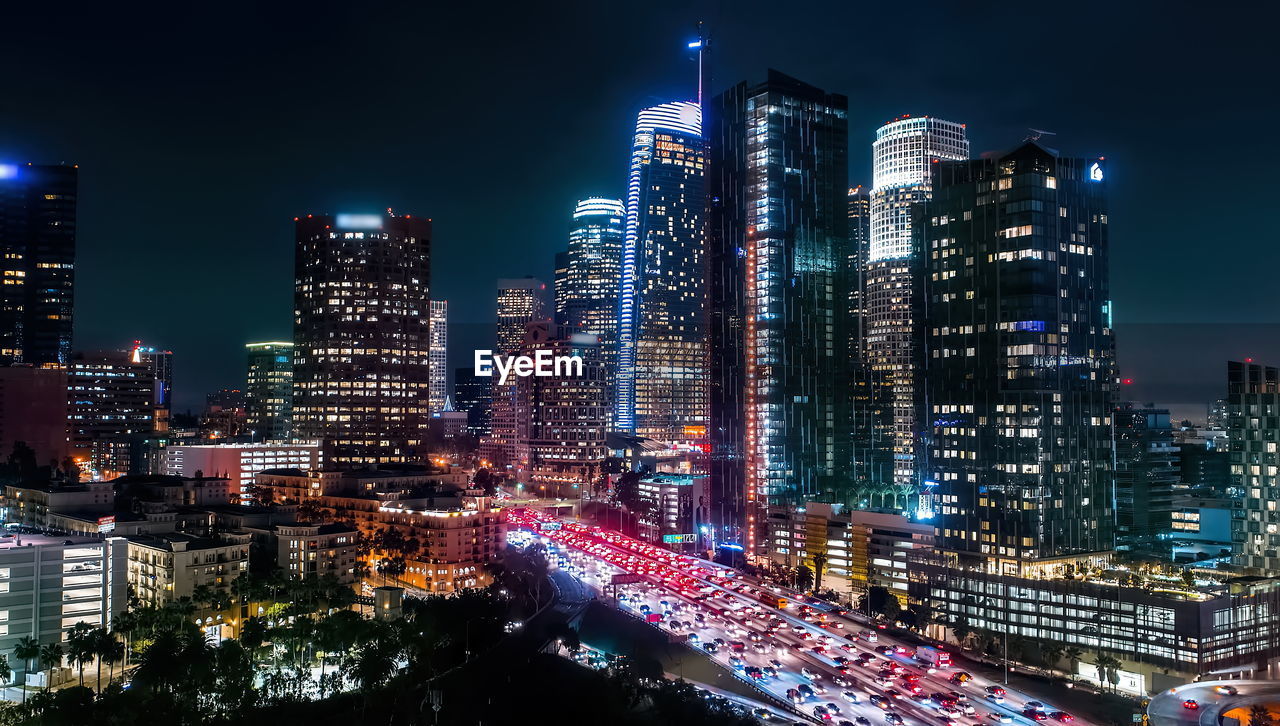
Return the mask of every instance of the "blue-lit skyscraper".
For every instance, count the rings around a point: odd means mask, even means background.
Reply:
[[[707,357],[705,313],[705,148],[701,126],[701,109],[696,102],[671,102],[640,111],[633,145],[627,192],[619,308],[619,366],[615,404],[615,428],[673,444],[703,445],[706,434]]]
[[[624,231],[624,204],[618,199],[590,198],[578,202],[574,210],[567,251],[560,258],[555,289],[556,316],[558,324],[597,336],[600,343],[599,354],[611,379],[617,366],[618,302]]]

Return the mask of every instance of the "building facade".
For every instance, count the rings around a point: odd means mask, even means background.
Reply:
[[[527,463],[527,458],[520,455],[522,432],[527,425],[527,415],[514,378],[502,383],[490,376],[490,406],[489,433],[481,440],[480,453],[482,458],[500,469],[507,468],[518,469]],[[545,284],[531,277],[517,279],[498,279],[497,302],[498,319],[495,354],[510,355],[522,347],[528,323],[548,320],[545,298]]]
[[[293,387],[293,342],[276,342],[246,343],[247,357],[246,388],[246,423],[256,440],[259,436],[265,441],[282,441],[291,436]]]
[[[1172,530],[1173,498],[1180,493],[1179,450],[1174,444],[1168,410],[1123,401],[1116,408],[1114,415],[1114,435],[1116,455],[1116,496],[1117,542],[1128,547],[1146,549],[1155,544],[1160,536]]]
[[[242,500],[250,499],[254,478],[259,472],[284,468],[307,470],[320,469],[324,461],[320,442],[297,442],[284,443],[223,444],[203,445],[173,445],[165,449],[164,474],[189,478],[200,476],[229,478],[233,497]]]
[[[1247,361],[1229,361],[1227,371],[1228,388],[1227,409],[1231,481],[1238,495],[1237,515],[1232,523],[1237,565],[1249,573],[1270,576],[1280,575],[1280,513],[1274,507],[1280,496],[1280,368]]]
[[[490,433],[492,398],[492,376],[477,376],[473,368],[467,367],[454,369],[454,408],[467,414],[467,430],[470,435],[478,438],[486,436]]]
[[[584,333],[595,335],[600,341],[600,356],[611,378],[617,368],[617,344],[620,280],[624,230],[624,207],[621,200],[590,198],[578,202],[574,209],[566,253],[563,279],[556,282],[556,323]]]
[[[448,394],[448,302],[444,300],[431,300],[430,305],[430,337],[429,370],[430,379],[429,392],[429,408],[432,413],[443,411]]]
[[[381,214],[309,215],[296,221],[293,429],[300,438],[322,441],[327,465],[346,467],[416,460],[426,453],[418,450],[425,437],[429,408],[430,220],[388,212]]]
[[[74,296],[78,167],[69,165],[22,165],[0,164],[0,364],[69,365],[72,355],[73,309]]]
[[[197,587],[206,586],[230,595],[230,584],[248,569],[251,536],[247,534],[227,534],[217,539],[174,533],[132,536],[128,538],[128,582],[135,596],[147,606],[162,607],[181,598],[191,598]]]
[[[743,543],[752,554],[764,554],[764,507],[847,496],[841,481],[847,473],[847,293],[843,293],[848,251],[847,152],[847,100],[771,70],[765,83],[736,85],[714,100],[713,186],[712,277],[713,330],[712,353],[712,516],[719,539]]]
[[[700,107],[696,102],[670,102],[640,111],[633,140],[627,190],[618,319],[618,368],[615,397],[615,428],[677,446],[705,446],[707,418],[707,374],[705,240],[706,199],[705,194],[706,153]]]
[[[132,454],[131,440],[137,436],[153,434],[155,430],[155,372],[148,361],[135,359],[130,353],[113,351],[75,353],[66,372],[69,397],[71,444],[77,464],[93,478],[107,479],[130,473],[142,473]]]
[[[870,239],[863,279],[862,303],[865,313],[863,325],[863,359],[870,381],[868,406],[891,411],[893,430],[890,445],[897,496],[889,504],[905,508],[920,481],[915,462],[919,428],[916,419],[918,396],[917,384],[920,302],[913,288],[919,267],[923,262],[913,239],[917,206],[929,199],[931,190],[930,168],[940,161],[969,159],[969,147],[964,125],[927,116],[900,118],[878,129],[873,146],[873,185],[870,196]]]

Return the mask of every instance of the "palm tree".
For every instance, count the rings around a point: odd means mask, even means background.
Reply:
[[[1269,711],[1266,705],[1262,704],[1255,704],[1248,709],[1248,726],[1271,726],[1273,722]]]
[[[1085,653],[1079,648],[1075,646],[1070,646],[1065,649],[1063,655],[1068,659],[1071,669],[1071,676],[1074,679],[1079,669],[1079,665]]]
[[[29,636],[26,636],[19,640],[13,648],[14,656],[24,662],[25,669],[28,673],[33,669],[34,661],[40,657],[41,649],[39,641]],[[23,693],[23,703],[25,703],[26,695],[25,679],[24,678]]]
[[[84,665],[95,656],[95,635],[93,626],[82,621],[74,624],[67,634],[67,652],[71,661],[78,666],[79,674],[79,685],[84,686]]]
[[[126,648],[124,643],[109,635],[102,639],[100,646],[100,650],[98,654],[100,664],[104,662],[109,666],[109,673],[108,684],[114,679],[114,668],[116,664],[120,663],[124,660],[126,653]],[[101,692],[102,687],[99,674],[99,691]]]
[[[8,661],[7,656],[0,654],[0,683],[7,683],[13,675],[13,673]]]
[[[124,662],[127,663],[132,637],[138,630],[140,626],[140,621],[137,611],[129,610],[119,614],[113,618],[111,625],[111,630],[125,637]]]
[[[1094,663],[1097,668],[1099,681],[1105,686],[1110,683],[1113,686],[1118,684],[1119,680],[1117,670],[1120,665],[1120,661],[1105,652],[1100,650],[1095,657]]]
[[[1045,664],[1050,668],[1054,668],[1063,656],[1064,648],[1061,644],[1054,642],[1042,642],[1040,646],[1040,653]]]
[[[60,643],[51,643],[45,645],[40,649],[39,658],[41,664],[49,673],[46,679],[45,688],[46,692],[50,689],[52,677],[52,670],[63,662],[64,650]]]

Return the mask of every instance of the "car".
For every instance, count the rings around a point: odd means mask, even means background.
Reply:
[[[996,723],[1007,724],[1012,722],[1012,718],[1006,714],[993,711],[988,714],[988,719]]]
[[[745,675],[755,680],[761,680],[764,676],[763,670],[758,667],[751,666],[747,666],[744,670]]]
[[[818,718],[825,721],[831,719],[831,714],[821,705],[813,706],[813,715]]]
[[[783,664],[780,660],[776,659],[769,659],[769,665],[775,668],[782,668]]]
[[[990,693],[985,697],[994,703],[1001,704],[1005,703],[1005,698],[1002,694]]]
[[[892,647],[886,645],[876,646],[875,651],[882,655],[889,655],[894,652]]]
[[[797,688],[801,696],[808,698],[815,696],[814,691],[812,687],[808,684],[800,684]]]
[[[1044,710],[1045,708],[1044,704],[1040,702],[1035,700],[1025,702],[1024,709]]]
[[[852,685],[851,681],[847,679],[840,676],[836,676],[832,678],[832,683],[836,686],[846,688]]]
[[[901,716],[892,712],[887,712],[885,715],[885,722],[894,726],[903,726],[904,722]]]
[[[858,693],[850,690],[846,690],[842,692],[841,697],[846,701],[852,703],[860,703],[860,698]]]
[[[849,658],[845,656],[836,655],[831,658],[833,662],[839,665],[845,665],[850,662]]]
[[[972,675],[964,671],[956,671],[950,676],[949,681],[954,684],[962,685],[972,679]]]
[[[786,694],[789,700],[796,704],[800,703],[803,699],[802,694],[798,690],[793,688],[788,690]]]
[[[859,637],[868,642],[877,642],[879,636],[874,632],[866,630],[859,631]]]
[[[1197,710],[1199,707],[1199,703],[1194,699],[1188,699],[1183,701],[1183,708],[1190,710]]]
[[[891,706],[890,700],[878,694],[874,694],[869,697],[869,702],[876,707],[886,710]]]
[[[896,689],[890,688],[885,691],[886,695],[894,699],[899,699],[903,698],[904,694]]]
[[[1074,721],[1074,717],[1069,713],[1062,711],[1053,711],[1048,715],[1052,718],[1063,723],[1068,723]]]
[[[1218,685],[1213,688],[1215,693],[1222,695],[1231,695],[1233,696],[1238,694],[1238,690],[1236,687],[1229,685]]]
[[[716,654],[719,649],[717,645],[713,642],[703,644],[703,649],[709,654]]]
[[[1024,716],[1035,721],[1042,721],[1048,718],[1044,712],[1040,710],[1032,708],[1027,708],[1022,711]]]
[[[868,718],[861,716],[855,718],[855,723],[859,726],[870,726],[871,722]]]
[[[763,673],[767,676],[777,678],[779,673],[778,669],[771,665],[762,668]]]
[[[986,693],[994,695],[1005,696],[1007,693],[1005,689],[999,686],[992,685],[985,688]]]
[[[801,669],[801,675],[805,678],[812,680],[817,680],[821,678],[821,674],[811,670],[806,667]]]
[[[952,718],[957,718],[962,715],[960,711],[950,706],[943,705],[938,708],[939,712]]]
[[[938,721],[939,726],[961,726],[960,722],[957,721],[953,718],[946,716],[941,716]]]
[[[825,704],[826,709],[833,715],[839,715],[841,712],[840,705],[834,702],[829,702]]]

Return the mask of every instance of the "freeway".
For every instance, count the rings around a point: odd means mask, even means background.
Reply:
[[[861,726],[884,723],[894,726],[1033,726],[1040,721],[1077,722],[1070,714],[951,667],[935,668],[914,658],[915,650],[886,633],[859,624],[846,614],[824,612],[812,606],[801,593],[759,587],[723,565],[665,550],[598,527],[569,522],[528,510],[508,510],[509,522],[536,533],[555,546],[555,563],[606,592],[615,574],[639,575],[638,582],[614,586],[618,607],[644,617],[676,637],[680,637],[779,698],[788,699],[813,720]]]
[[[1247,711],[1252,705],[1261,704],[1275,709],[1276,704],[1280,704],[1280,682],[1263,680],[1251,680],[1233,679],[1195,682],[1164,691],[1152,697],[1147,709],[1149,720],[1153,726],[1216,726],[1221,723],[1223,715],[1235,709],[1242,709],[1248,721]]]

